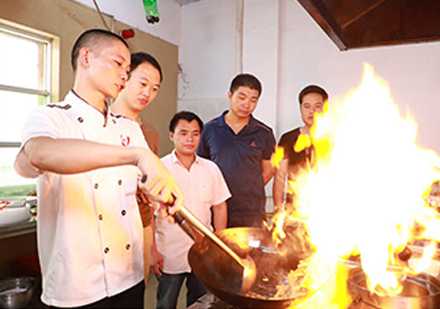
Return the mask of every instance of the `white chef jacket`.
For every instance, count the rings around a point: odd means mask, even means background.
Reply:
[[[37,213],[37,232],[38,250],[43,278],[43,288],[42,301],[49,305],[61,307],[82,306],[119,293],[139,283],[143,278],[143,234],[141,220],[135,196],[139,169],[134,166],[124,166],[107,168],[71,175],[63,175],[46,172],[39,177],[37,183],[38,208]],[[29,139],[39,136],[47,136],[53,138],[75,138],[122,146],[135,146],[148,147],[143,137],[138,124],[126,118],[112,115],[108,112],[106,117],[99,111],[70,92],[63,102],[39,107],[29,115],[24,127],[23,146]]]
[[[210,210],[213,205],[217,205],[231,197],[228,187],[220,170],[214,162],[197,156],[189,171],[185,168],[175,155],[174,151],[161,159],[164,164],[174,176],[177,184],[185,197],[184,206],[188,209],[206,226],[212,230],[211,221],[212,216]],[[163,272],[170,274],[177,274],[191,271],[188,261],[187,255],[193,241],[182,229],[177,223],[170,223],[167,218],[156,218],[156,245],[158,250],[162,255],[164,259],[164,265]]]

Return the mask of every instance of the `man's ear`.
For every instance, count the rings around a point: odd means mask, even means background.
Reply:
[[[229,101],[230,101],[232,97],[232,93],[230,90],[227,94]]]
[[[172,132],[170,132],[169,135],[170,141],[174,142],[173,141],[174,133]]]
[[[78,65],[82,65],[81,66],[86,68],[89,67],[90,63],[89,61],[90,59],[90,51],[88,48],[84,47],[80,49],[78,60]]]

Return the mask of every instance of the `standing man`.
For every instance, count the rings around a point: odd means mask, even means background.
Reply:
[[[283,149],[283,158],[279,163],[279,167],[276,172],[273,185],[273,194],[275,210],[283,209],[285,201],[289,206],[292,202],[292,192],[286,192],[286,174],[288,181],[293,181],[296,175],[301,168],[305,168],[312,162],[314,149],[312,144],[308,147],[294,147],[300,135],[309,137],[311,129],[314,123],[315,113],[322,113],[325,105],[328,99],[328,94],[324,89],[316,85],[309,85],[302,90],[299,95],[299,99],[300,111],[304,126],[299,127],[283,134],[279,142],[278,146]]]
[[[203,128],[203,123],[198,116],[191,112],[183,111],[178,113],[171,119],[169,127],[171,140],[175,147],[173,152],[161,159],[174,176],[185,197],[185,206],[204,224],[212,229],[211,221],[216,231],[225,229],[227,218],[226,200],[231,196],[220,170],[215,163],[197,156],[196,151],[200,141],[200,135]],[[157,217],[155,226],[156,230],[156,243],[152,246],[151,271],[158,277],[157,304],[157,309],[175,309],[182,283],[186,278],[187,294],[186,306],[188,307],[200,297],[206,293],[206,289],[192,271],[188,263],[188,252],[194,241],[176,224],[171,224],[166,218],[162,219]]]
[[[252,114],[256,107],[262,90],[261,83],[255,76],[248,74],[239,74],[232,80],[228,94],[228,98],[230,102],[230,109],[217,118],[210,121],[206,124],[198,151],[200,156],[213,160],[221,169],[231,192],[232,196],[227,202],[228,208],[228,227],[262,227],[266,217],[265,205],[266,199],[264,187],[273,176],[274,172],[270,159],[275,149],[275,139],[271,128],[253,117]]]
[[[50,307],[89,308],[142,308],[144,290],[142,253],[143,249],[142,224],[136,200],[137,185],[151,198],[169,203],[174,195],[178,208],[184,200],[172,176],[160,161],[147,146],[138,125],[133,121],[120,117],[115,117],[109,113],[105,98],[116,98],[124,87],[130,67],[130,54],[126,42],[118,36],[105,30],[93,29],[82,33],[73,46],[71,60],[74,73],[74,86],[63,102],[42,106],[31,112],[24,127],[22,147],[15,161],[16,172],[25,177],[39,177],[37,184],[38,206],[37,243],[42,276],[42,301]]]
[[[151,150],[157,155],[159,155],[159,135],[153,126],[144,122],[140,116],[141,111],[149,105],[155,98],[158,93],[163,77],[161,67],[155,58],[149,54],[141,52],[131,54],[131,60],[130,71],[125,89],[123,89],[111,107],[112,113],[122,115],[138,123]],[[154,209],[143,204],[141,198],[139,200],[141,215],[144,231],[144,277],[145,283],[147,283],[149,274],[150,255],[153,236],[151,225]],[[148,309],[147,294],[147,286],[144,295],[144,308]]]
[[[152,103],[158,93],[163,78],[161,66],[158,62],[152,55],[142,52],[131,54],[131,62],[130,71],[126,87],[119,95],[111,106],[111,111],[115,114],[120,114],[137,122],[140,126],[150,149],[157,155],[159,155],[159,135],[156,129],[150,124],[142,120],[140,112]]]

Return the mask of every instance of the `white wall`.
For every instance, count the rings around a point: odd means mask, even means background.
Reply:
[[[227,94],[231,80],[237,73],[244,72],[256,75],[263,82],[263,92],[254,115],[272,127],[276,125],[276,108],[278,92],[277,74],[278,64],[278,40],[279,0],[244,0],[243,33],[242,39],[243,49],[241,51],[237,40],[238,18],[238,4],[240,0],[224,0],[220,1],[204,0],[182,8],[182,33],[179,57],[183,73],[180,77],[179,100],[178,105],[180,109],[187,109],[194,110],[206,121],[216,116],[229,107]],[[242,58],[242,69],[236,62]]]
[[[226,94],[227,94],[229,84],[236,71],[235,65],[237,57],[236,48],[236,17],[237,11],[236,0],[223,0],[221,1],[203,1],[182,7],[181,11],[182,17],[181,44],[179,50],[179,61],[181,69],[179,81],[179,99],[178,106],[180,110],[185,109],[194,111],[200,115],[205,122],[216,116],[229,106]]]

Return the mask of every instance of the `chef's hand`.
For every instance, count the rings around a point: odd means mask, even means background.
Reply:
[[[170,215],[174,214],[178,210],[179,210],[183,203],[183,195],[177,185],[172,174],[168,170],[156,155],[150,151],[146,151],[137,159],[137,164],[143,175],[139,182],[139,187],[143,192],[152,197],[153,201],[157,201],[169,206],[168,211]]]
[[[151,249],[150,262],[149,268],[150,266],[150,272],[158,276],[162,276],[163,262],[164,264],[163,257],[158,251],[155,245],[152,245]]]
[[[154,212],[154,207],[152,202],[152,198],[150,197],[141,190],[138,188],[136,195],[136,197],[138,204],[143,226],[144,228],[149,226],[150,225],[152,213]]]

